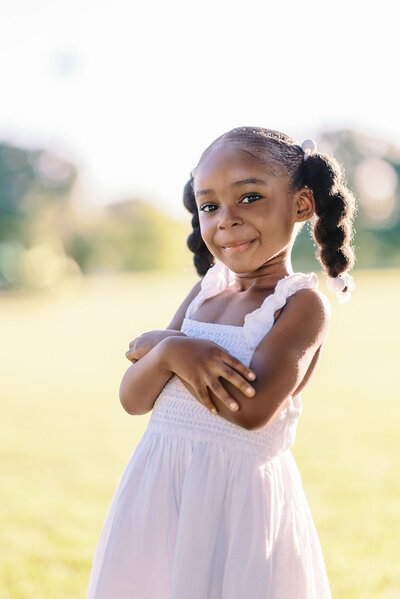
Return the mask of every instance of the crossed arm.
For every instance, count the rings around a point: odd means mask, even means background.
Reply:
[[[168,326],[165,330],[160,330],[150,331],[149,334],[145,334],[141,335],[142,346],[142,350],[139,348],[139,357],[142,352],[146,353],[163,340],[171,336],[185,336],[185,334],[180,331],[187,308],[191,302],[201,289],[201,280],[196,283],[178,309],[176,313]],[[130,342],[129,347],[130,348],[125,355],[133,361],[130,356],[134,355],[138,355],[130,351],[135,344],[138,338],[137,338]]]
[[[320,356],[322,346],[326,337],[330,321],[330,306],[324,295],[314,289],[304,289],[297,292],[289,298],[279,318],[270,331],[262,340],[253,355],[249,368],[257,375],[252,385],[256,394],[252,397],[247,396],[243,386],[238,386],[221,377],[208,391],[211,402],[216,406],[220,416],[249,430],[259,428],[268,422],[285,398],[298,392],[303,386],[307,373],[313,370]],[[165,331],[152,331],[149,337],[155,345],[138,362],[133,364],[130,369],[140,366],[142,372],[136,372],[136,382],[145,382],[141,389],[136,384],[133,389],[129,384],[128,370],[121,383],[120,394],[121,403],[129,413],[141,414],[151,410],[157,396],[174,372],[168,369],[164,360],[167,337],[184,336],[180,329],[187,306],[200,289],[200,281],[193,288],[178,310],[171,322]],[[219,384],[239,404],[240,409],[233,413],[219,396],[218,389]],[[135,407],[129,411],[123,400],[134,393],[135,397],[142,397],[145,392],[145,405]]]

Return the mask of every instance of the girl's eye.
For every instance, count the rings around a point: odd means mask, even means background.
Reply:
[[[248,194],[240,201],[243,203],[252,203],[263,197],[258,194]],[[213,209],[209,210],[208,208],[213,207],[215,208],[216,204],[204,204],[200,206],[200,210],[204,212],[211,212],[215,210]],[[252,201],[246,202],[242,201],[248,198]]]
[[[256,200],[261,198],[262,197],[258,194],[247,194],[243,199],[242,201],[248,198],[254,198],[256,199],[252,201],[256,201]],[[252,203],[251,201],[250,203]]]
[[[206,210],[206,208],[209,208],[211,206],[216,206],[212,204],[204,204],[200,206],[200,211],[207,212],[211,212],[214,210]]]

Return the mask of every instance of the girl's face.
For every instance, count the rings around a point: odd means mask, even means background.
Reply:
[[[226,144],[214,148],[196,169],[193,185],[199,216],[200,229],[203,240],[213,256],[225,264],[234,272],[239,273],[252,272],[264,265],[275,256],[283,251],[289,253],[294,238],[295,222],[307,219],[296,212],[297,208],[288,190],[288,181],[270,172],[267,166],[261,165],[250,155],[236,145]]]

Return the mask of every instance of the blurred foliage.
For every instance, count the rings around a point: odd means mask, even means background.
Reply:
[[[84,224],[77,224],[75,229],[65,242],[66,250],[80,265],[84,271],[113,270],[136,271],[174,268],[185,263],[182,259],[182,252],[188,232],[188,227],[181,223],[168,218],[156,208],[139,200],[132,200],[112,204],[104,209],[100,219]]]
[[[156,208],[138,199],[130,199],[101,208],[88,204],[80,186],[78,170],[75,166],[56,154],[47,151],[23,149],[0,143],[0,288],[15,287],[35,288],[52,287],[62,279],[77,279],[84,273],[112,270],[134,271],[176,268],[190,265],[190,251],[183,252],[190,229],[190,224],[172,220]]]
[[[192,263],[192,257],[186,246],[186,239],[190,231],[190,213],[185,221],[172,220],[157,208],[137,198],[129,198],[102,209],[96,206],[94,199],[88,203],[80,186],[78,167],[52,151],[20,148],[0,142],[0,287],[50,287],[61,279],[76,279],[89,272],[107,270],[137,271],[184,268]],[[357,201],[354,244],[356,253],[356,268],[393,267],[400,265],[400,194],[398,182],[400,171],[400,149],[387,141],[369,137],[352,130],[321,132],[318,138],[318,150],[333,155],[345,168],[347,185],[355,194]],[[321,270],[315,254],[317,247],[311,240],[311,220],[296,239],[293,260],[294,270]]]

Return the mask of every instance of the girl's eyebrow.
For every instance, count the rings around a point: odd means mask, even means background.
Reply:
[[[232,184],[231,187],[237,187],[241,185],[248,184],[258,184],[266,186],[268,185],[266,182],[260,179],[254,178],[249,178],[243,180],[237,181]],[[213,190],[211,189],[203,189],[205,190],[200,190],[196,192],[196,196],[199,196],[208,194],[213,192]]]

